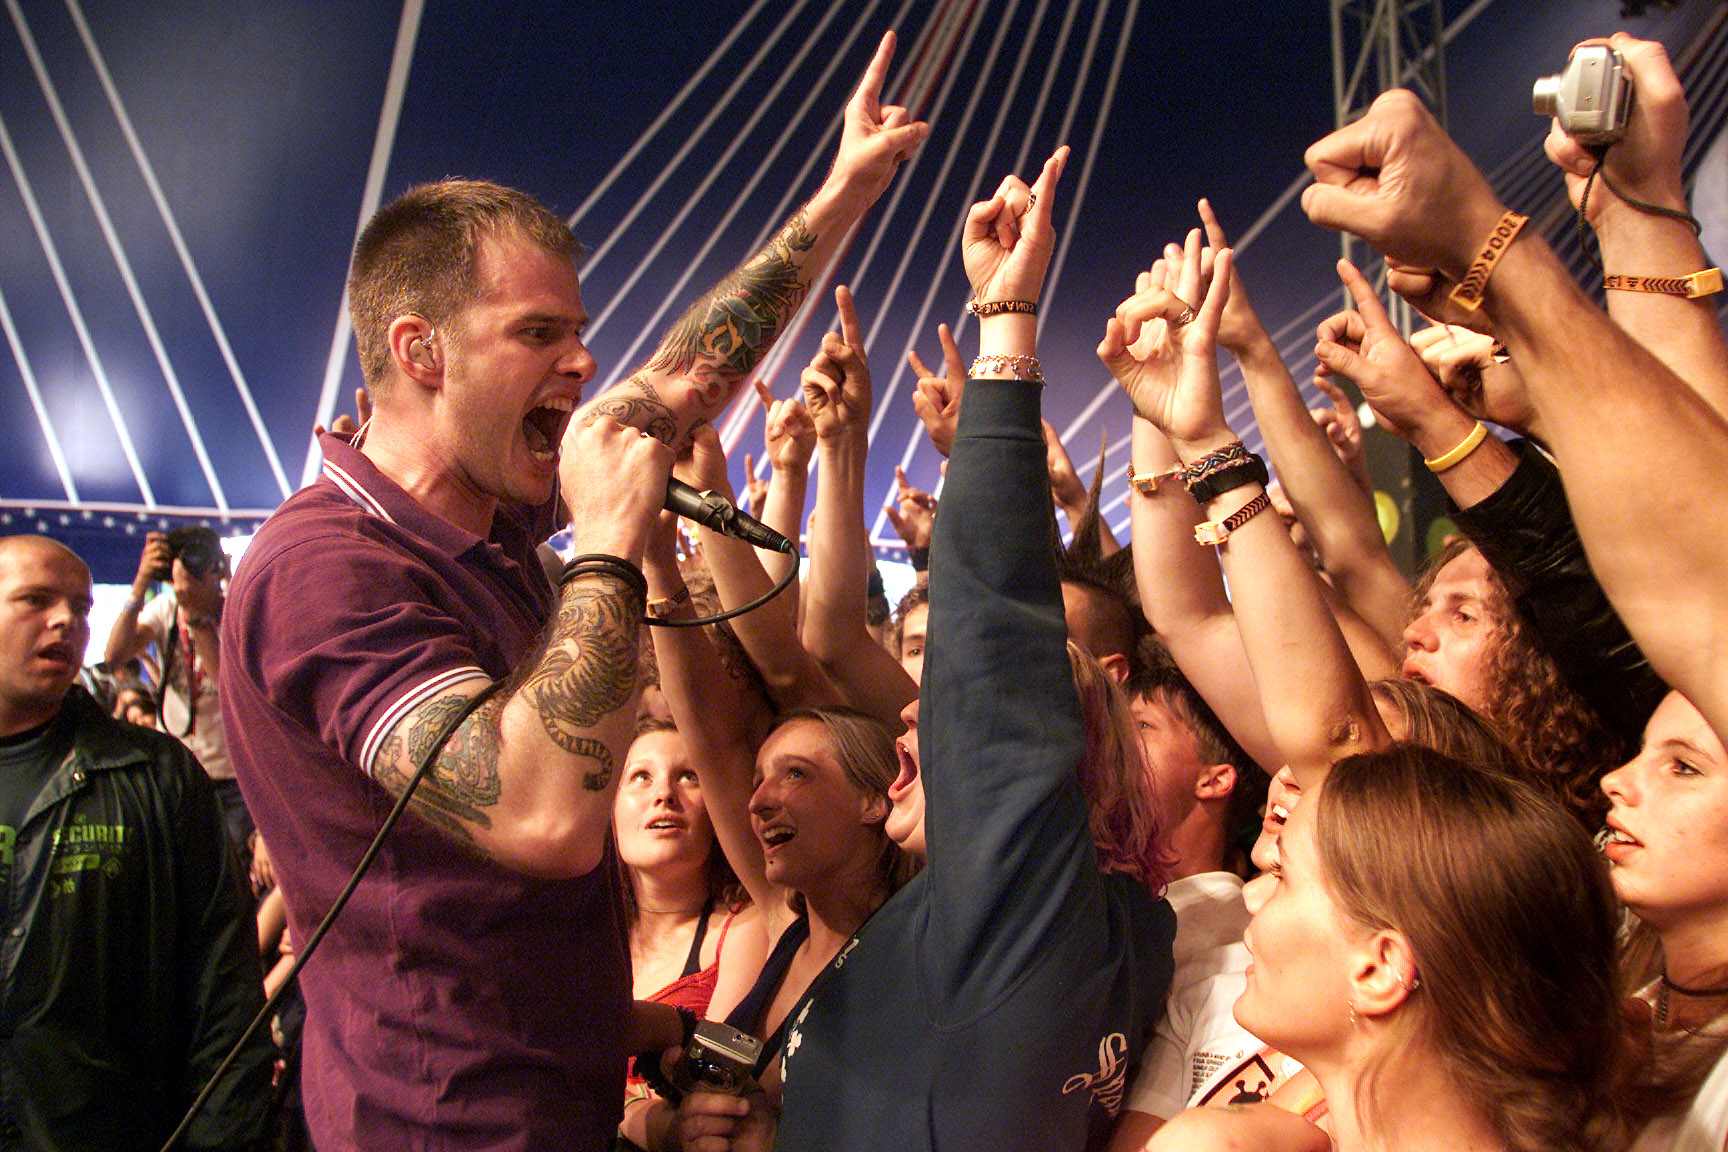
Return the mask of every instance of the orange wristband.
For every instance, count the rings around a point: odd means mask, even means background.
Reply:
[[[1468,310],[1475,311],[1480,307],[1488,281],[1501,258],[1527,221],[1527,217],[1508,210],[1494,227],[1463,279],[1450,293],[1451,301]]]

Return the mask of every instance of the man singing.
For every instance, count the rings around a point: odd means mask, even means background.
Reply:
[[[638,561],[664,497],[674,446],[724,407],[773,341],[837,247],[928,131],[877,100],[894,46],[887,36],[848,107],[839,152],[826,182],[766,246],[687,311],[641,370],[571,420],[596,364],[581,340],[587,320],[566,225],[522,192],[456,179],[412,189],[373,217],[356,246],[349,282],[351,312],[374,415],[351,441],[325,435],[322,479],[288,500],[260,531],[233,581],[223,622],[222,688],[231,748],[247,802],[276,859],[295,940],[304,940],[335,899],[387,811],[422,761],[432,760],[411,805],[305,973],[304,1093],[313,1137],[320,1149],[603,1149],[621,1114],[630,974],[607,835],[616,775],[636,716],[638,627],[645,601]],[[533,547],[552,532],[558,496],[569,509],[577,558],[555,590],[543,580]]]

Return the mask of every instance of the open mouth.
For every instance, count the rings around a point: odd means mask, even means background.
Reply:
[[[48,646],[38,651],[37,657],[59,664],[76,666],[79,661],[70,644],[58,643]]]
[[[529,411],[523,421],[524,436],[531,452],[535,458],[545,463],[557,461],[560,443],[574,408],[574,400],[566,398],[553,398]]]
[[[1605,849],[1616,846],[1625,847],[1642,847],[1641,842],[1624,831],[1612,826],[1607,826],[1596,836],[1596,842],[1599,849]]]
[[[1405,679],[1432,686],[1432,681],[1418,669],[1407,662],[1401,669],[1401,674]]]
[[[896,778],[888,787],[888,796],[891,802],[897,803],[911,792],[918,778],[919,767],[902,742],[896,741],[896,750],[899,762],[899,771]]]
[[[651,831],[682,831],[685,827],[684,822],[679,820],[667,817],[662,817],[649,822],[646,827]]]
[[[795,830],[784,826],[773,826],[762,829],[758,834],[765,848],[770,850],[780,847],[792,840],[796,834]]]

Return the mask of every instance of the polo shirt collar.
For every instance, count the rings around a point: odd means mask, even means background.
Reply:
[[[458,557],[478,547],[483,548],[490,542],[430,512],[378,468],[343,435],[326,432],[319,439],[324,459],[322,475],[365,513],[390,521],[420,537],[451,557]],[[492,530],[493,539],[498,537],[499,517],[495,512]]]

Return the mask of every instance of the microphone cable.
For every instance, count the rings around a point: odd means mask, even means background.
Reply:
[[[340,894],[298,954],[282,983],[259,1010],[206,1083],[159,1152],[174,1152],[191,1124],[253,1036],[271,1018],[303,968],[351,898],[382,847],[383,841],[399,820],[419,784],[458,727],[507,682],[508,678],[493,682],[469,700],[443,727],[436,741],[432,743],[379,828]],[[738,608],[707,617],[685,620],[668,620],[644,617],[645,624],[663,627],[694,627],[727,620],[754,610],[783,592],[799,574],[799,564],[793,563],[785,577],[765,594]]]

